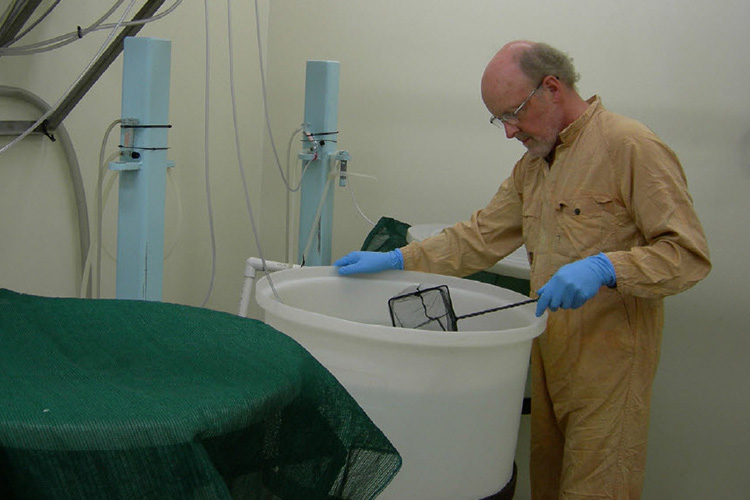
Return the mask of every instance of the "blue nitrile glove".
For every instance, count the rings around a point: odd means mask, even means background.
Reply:
[[[403,270],[404,266],[402,252],[398,249],[388,252],[380,252],[358,251],[352,252],[335,262],[334,265],[338,267],[338,273],[342,275],[346,275],[358,273],[375,273],[391,269]]]
[[[543,287],[537,291],[539,298],[535,315],[540,317],[547,308],[555,312],[558,308],[569,309],[575,309],[581,306],[587,301],[596,295],[601,286],[613,287],[616,283],[616,277],[614,268],[608,257],[603,252],[561,267]]]

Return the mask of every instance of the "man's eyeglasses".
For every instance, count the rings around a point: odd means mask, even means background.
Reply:
[[[542,86],[543,80],[516,109],[511,113],[506,113],[498,117],[493,115],[490,119],[490,123],[500,128],[504,128],[504,124],[514,125],[518,124],[520,120],[518,116],[519,114],[529,101]]]

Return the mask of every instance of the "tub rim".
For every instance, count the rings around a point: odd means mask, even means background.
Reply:
[[[322,330],[339,336],[374,342],[400,345],[461,348],[482,347],[505,345],[531,340],[541,334],[546,327],[547,311],[539,318],[532,313],[529,324],[525,326],[501,330],[482,330],[451,332],[441,332],[418,330],[382,325],[369,324],[331,316],[281,303],[273,295],[267,277],[263,276],[256,284],[255,296],[258,304],[265,313],[269,313],[284,321],[300,325],[304,328]],[[289,269],[273,273],[272,282],[283,299],[283,289],[301,280],[353,279],[379,281],[388,281],[388,278],[411,279],[417,282],[458,283],[477,291],[486,291],[490,296],[500,288],[489,284],[448,276],[410,271],[387,271],[375,274],[348,276],[340,276],[332,265]],[[523,295],[511,290],[501,289],[516,295],[522,300]]]

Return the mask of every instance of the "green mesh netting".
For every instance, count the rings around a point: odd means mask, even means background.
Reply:
[[[204,309],[156,302],[46,298],[0,291],[0,498],[17,499],[300,499],[369,499],[375,497],[391,480],[402,464],[399,454],[334,377],[295,341],[261,322]]]
[[[360,250],[365,251],[388,252],[407,245],[407,233],[410,225],[392,218],[386,217],[381,217],[373,229],[368,234]]]

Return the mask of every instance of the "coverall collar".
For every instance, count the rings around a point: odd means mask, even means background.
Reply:
[[[596,95],[594,95],[586,101],[589,105],[582,115],[577,118],[574,122],[560,132],[559,137],[559,144],[565,144],[573,141],[591,118],[596,111],[603,108],[600,97]]]
[[[586,101],[589,105],[585,111],[572,123],[565,128],[559,133],[555,146],[552,150],[543,160],[550,169],[556,157],[557,150],[561,147],[573,142],[597,110],[604,109],[598,96],[594,95]]]

